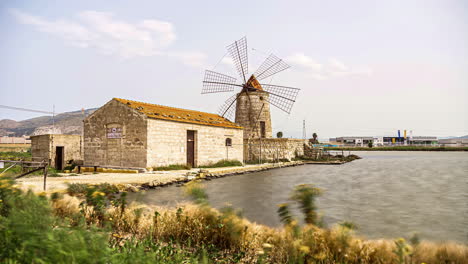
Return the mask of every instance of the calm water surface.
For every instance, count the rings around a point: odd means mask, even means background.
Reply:
[[[372,238],[391,238],[410,235],[415,232],[425,239],[441,241],[452,240],[468,243],[468,152],[354,152],[364,158],[341,166],[321,165],[306,165],[222,178],[204,182],[211,204],[219,209],[228,203],[243,210],[244,216],[252,221],[271,226],[279,226],[280,222],[276,212],[277,204],[287,202],[291,190],[298,184],[311,183],[326,191],[318,200],[318,206],[328,226],[343,221],[351,221],[358,225],[360,234]],[[183,195],[183,188],[174,186],[148,191],[143,194],[133,195],[133,198],[149,204],[173,206],[188,199]]]

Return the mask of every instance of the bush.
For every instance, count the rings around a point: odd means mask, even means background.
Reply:
[[[153,170],[156,171],[162,171],[179,170],[190,170],[191,168],[191,166],[184,164],[172,164],[172,165],[157,167],[153,167]]]
[[[242,162],[241,162],[237,160],[221,160],[217,162],[212,164],[201,166],[198,167],[200,168],[213,168],[226,167],[243,166]]]

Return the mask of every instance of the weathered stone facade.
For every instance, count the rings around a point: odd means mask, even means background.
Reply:
[[[147,163],[147,117],[143,114],[114,100],[113,99],[84,120],[84,166],[91,166],[126,167],[132,167],[145,168]],[[121,129],[121,137],[108,137],[108,130],[113,128],[117,129]]]
[[[83,160],[82,151],[82,140],[81,136],[77,135],[49,134],[44,135],[31,136],[31,149],[33,160],[45,160],[49,162],[49,166],[54,167],[58,169],[62,169],[73,162],[78,163]]]
[[[270,105],[268,101],[269,97],[268,93],[261,91],[256,91],[254,92],[241,92],[238,96],[236,103],[236,109],[235,122],[244,128],[244,138],[258,138],[262,137],[271,139],[272,135],[271,117],[270,110]],[[263,126],[264,128],[263,135],[262,132]]]
[[[201,166],[216,162],[222,159],[233,159],[243,161],[243,147],[242,143],[243,129],[224,128],[220,127],[207,126],[153,119],[148,119],[148,167],[158,166],[162,166],[170,164],[182,164],[186,163],[187,150],[186,147],[187,130],[195,131],[195,166]],[[229,137],[232,141],[232,146],[226,146],[226,140]]]
[[[294,158],[299,157],[304,155],[304,145],[306,141],[301,139],[279,138],[256,138],[254,139],[244,139],[244,156],[247,161],[254,161],[258,160],[265,161],[291,160]]]
[[[243,130],[234,124],[227,121],[216,115],[188,110],[173,108],[130,101],[123,103],[124,99],[114,99],[86,118],[84,124],[84,154],[85,166],[121,167],[128,168],[145,168],[159,166],[165,166],[173,164],[187,164],[187,157],[188,131],[195,131],[194,153],[196,166],[204,165],[224,159],[230,159],[243,160],[242,138]],[[232,146],[226,146],[226,138],[232,139]],[[232,124],[232,127],[224,127],[224,122],[228,125]],[[207,125],[197,123],[205,122],[206,118]],[[181,121],[167,120],[169,119],[176,119]]]

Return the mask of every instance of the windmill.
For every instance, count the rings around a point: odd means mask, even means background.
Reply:
[[[258,81],[272,76],[290,67],[284,61],[272,54],[268,56],[256,71],[249,78],[248,65],[247,41],[245,37],[226,47],[233,61],[235,67],[241,78],[242,84],[238,84],[234,77],[209,70],[206,70],[203,82],[202,94],[213,93],[232,92],[239,88],[239,92],[228,98],[218,111],[220,115],[244,127],[244,138],[260,138],[271,137],[272,131],[271,125],[270,104],[289,114],[300,89],[296,88],[269,84],[263,84]],[[235,117],[233,121],[234,112],[235,108]]]

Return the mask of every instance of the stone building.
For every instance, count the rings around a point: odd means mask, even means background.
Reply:
[[[244,128],[244,138],[272,138],[272,130],[270,109],[270,105],[268,101],[269,94],[261,90],[256,91],[250,91],[248,92],[244,91],[238,94],[236,104],[236,109],[235,122]]]
[[[244,160],[249,161],[272,162],[289,160],[304,155],[304,145],[306,141],[301,139],[281,138],[273,138],[269,98],[269,94],[265,92],[253,75],[248,81],[248,85],[256,88],[256,90],[246,88],[237,95],[236,105],[235,122],[244,128]]]
[[[61,170],[68,165],[75,163],[80,163],[82,160],[82,139],[80,135],[47,134],[43,135],[31,136],[31,152],[34,160],[45,160],[49,162],[49,166],[53,167],[59,170]]]
[[[243,161],[243,131],[242,127],[218,115],[214,114],[133,101],[129,100],[114,98],[84,120],[84,166],[118,167],[125,168],[144,168],[164,166],[175,164],[189,164],[195,167],[212,163],[225,159],[232,159]]]

